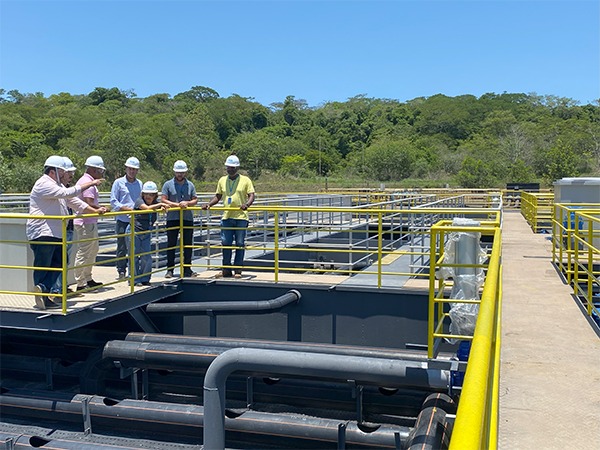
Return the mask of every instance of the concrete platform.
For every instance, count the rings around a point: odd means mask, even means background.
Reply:
[[[500,386],[499,449],[565,449],[600,449],[600,340],[573,297],[571,288],[562,281],[551,260],[551,245],[547,235],[533,233],[519,211],[504,213],[503,236],[503,306]]]

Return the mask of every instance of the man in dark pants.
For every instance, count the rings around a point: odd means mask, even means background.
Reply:
[[[46,295],[56,283],[61,271],[43,269],[52,268],[59,269],[63,267],[62,252],[62,224],[60,219],[47,219],[46,216],[66,216],[70,207],[79,214],[103,213],[107,210],[102,207],[95,208],[76,197],[83,191],[104,181],[100,178],[71,187],[65,187],[61,182],[66,167],[63,157],[56,155],[48,157],[44,165],[44,175],[37,180],[30,194],[29,217],[27,221],[26,230],[27,237],[34,255],[34,264],[33,278],[35,286],[35,307],[42,310],[61,306]]]
[[[173,164],[174,178],[165,182],[162,188],[162,193],[161,202],[168,205],[171,208],[180,208],[184,211],[170,209],[167,214],[167,219],[166,223],[167,229],[167,271],[165,277],[170,278],[174,276],[173,272],[175,264],[175,245],[176,247],[180,227],[183,226],[182,237],[184,247],[184,277],[191,277],[196,275],[191,268],[193,236],[193,211],[185,209],[197,205],[197,197],[194,184],[186,178],[188,167],[184,161],[178,160]],[[183,214],[183,221],[180,220],[180,214]]]

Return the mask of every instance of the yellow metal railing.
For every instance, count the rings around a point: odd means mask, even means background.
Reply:
[[[593,317],[600,326],[600,299],[598,295],[600,288],[600,204],[581,203],[555,204],[555,217],[553,221],[553,262],[564,275],[568,284],[572,286],[576,297],[582,302],[588,316]]]
[[[529,224],[535,233],[544,232],[550,233],[552,226],[552,207],[554,199],[554,194],[550,193],[541,193],[521,192],[521,213]]]
[[[433,357],[434,341],[449,337],[473,340],[451,444],[452,449],[496,448],[500,327],[501,270],[500,259],[501,237],[501,211],[497,208],[446,208],[382,209],[358,207],[324,207],[256,206],[251,207],[246,251],[263,254],[272,253],[272,263],[258,266],[251,258],[247,258],[243,270],[260,270],[272,274],[274,282],[279,282],[282,272],[307,272],[307,267],[284,267],[283,252],[307,251],[297,246],[304,239],[315,239],[311,244],[311,250],[325,255],[348,254],[368,259],[366,267],[354,268],[349,264],[318,265],[308,268],[313,273],[343,274],[349,276],[363,274],[376,275],[376,287],[385,286],[385,277],[428,277],[430,289],[430,318],[428,326],[428,354]],[[434,279],[435,272],[444,264],[444,243],[449,234],[456,231],[475,232],[492,237],[493,242],[488,260],[480,265],[453,265],[457,267],[480,267],[487,273],[481,296],[478,318],[473,336],[449,336],[440,325],[448,318],[443,306],[460,300],[443,297],[447,281]],[[190,247],[204,255],[193,260],[191,265],[185,265],[181,256],[186,248],[181,239],[179,245],[181,274],[186,268],[222,269],[219,252],[226,248],[220,244],[220,216],[226,207],[216,207],[206,210],[192,208],[195,216],[194,232],[197,239]],[[413,255],[429,260],[425,270],[400,272],[386,269],[385,258]],[[356,245],[351,237],[352,245],[337,246],[319,242],[319,238],[341,232],[363,239],[363,246]],[[66,244],[78,244],[77,240],[69,242],[63,237],[63,265],[61,269],[63,278],[62,313],[67,313],[67,275],[70,268],[66,266]],[[453,217],[469,218],[479,221],[479,227],[455,227],[450,224]],[[164,214],[159,212],[159,227],[152,231],[152,239],[157,242],[165,239]],[[0,264],[0,270],[19,270],[29,272],[35,268],[26,264],[16,265]],[[29,244],[26,240],[6,240],[0,234],[0,244],[12,244],[20,246],[24,252]],[[6,215],[0,215],[0,220],[26,220],[28,215]],[[131,293],[135,288],[132,277],[128,280],[115,280],[104,284],[128,283]],[[108,213],[98,218],[110,223],[118,213]],[[6,290],[0,292],[33,296],[33,292]],[[124,235],[109,233],[99,237],[105,241]],[[70,217],[58,217],[63,223],[63,233]],[[156,246],[152,253],[165,252],[168,248]],[[119,258],[104,259],[101,264],[114,263]],[[136,234],[131,229],[126,235],[132,240]],[[145,214],[145,211],[133,211],[126,214]],[[128,255],[130,268],[135,255]],[[420,240],[418,246],[411,240],[416,236]],[[154,267],[152,273],[165,270]],[[183,231],[182,219],[179,231]]]
[[[431,228],[431,253],[429,317],[428,356],[434,358],[437,345],[441,339],[448,338],[472,341],[464,382],[450,444],[450,449],[494,449],[497,445],[498,399],[501,311],[501,232],[500,223],[496,221],[480,222],[480,226],[454,226],[448,221],[442,221]],[[454,264],[445,262],[444,246],[451,233],[479,233],[493,237],[491,252],[487,260],[481,264]],[[483,270],[486,274],[480,299],[454,299],[447,296],[448,281],[436,280],[435,275],[444,267],[467,268]],[[455,335],[447,332],[450,305],[458,303],[470,304],[477,303],[479,307],[476,324],[473,335]]]

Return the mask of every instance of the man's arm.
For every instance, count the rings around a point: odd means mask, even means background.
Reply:
[[[242,205],[241,204],[241,209],[244,210],[248,209],[253,203],[255,198],[255,194],[253,192],[248,194],[248,199],[246,203]]]
[[[202,209],[206,210],[218,203],[221,199],[222,198],[222,194],[218,194],[218,192],[209,202],[202,205]]]

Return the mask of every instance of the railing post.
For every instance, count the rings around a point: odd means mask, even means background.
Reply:
[[[378,244],[377,248],[378,258],[378,265],[377,274],[378,282],[377,286],[379,289],[382,285],[382,245],[383,241],[382,236],[382,232],[383,228],[382,224],[383,216],[381,212],[378,212]]]
[[[274,276],[275,282],[278,282],[279,270],[279,211],[275,211],[274,218]]]

